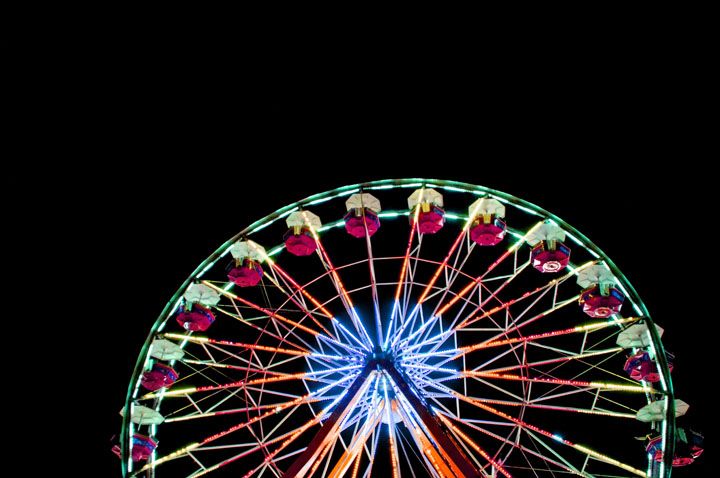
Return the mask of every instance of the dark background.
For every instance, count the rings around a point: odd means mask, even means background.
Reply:
[[[678,397],[692,404],[689,416],[706,434],[712,455],[710,396],[715,374],[713,353],[717,294],[716,176],[707,165],[718,158],[713,123],[716,84],[704,46],[713,44],[696,14],[686,23],[681,11],[659,20],[647,15],[608,20],[598,29],[583,15],[551,25],[531,20],[496,31],[456,28],[448,35],[431,22],[409,22],[416,32],[376,31],[374,26],[350,30],[351,42],[293,18],[299,33],[269,27],[258,32],[221,28],[207,36],[192,22],[153,19],[150,36],[136,22],[150,17],[132,10],[126,22],[119,10],[76,28],[61,23],[61,33],[40,41],[37,52],[16,51],[26,38],[18,35],[6,47],[23,60],[8,67],[8,107],[0,188],[4,235],[11,243],[3,257],[7,275],[28,297],[6,298],[8,334],[16,332],[32,370],[9,366],[12,385],[32,383],[32,392],[12,396],[19,406],[32,401],[30,422],[14,441],[38,458],[61,448],[52,465],[69,462],[83,476],[119,476],[118,460],[109,452],[134,363],[148,330],[171,295],[200,261],[248,223],[309,194],[364,180],[413,176],[462,180],[498,189],[530,201],[564,218],[604,250],[628,277],[666,333],[663,341],[678,355],[674,380]],[[685,476],[706,476],[710,460],[704,455]],[[328,25],[345,31],[343,19]],[[165,34],[157,22],[178,30]],[[30,469],[43,459],[27,459]],[[260,24],[277,23],[274,15]],[[524,23],[540,25],[525,31]]]
[[[134,364],[148,330],[171,295],[191,271],[221,243],[253,221],[290,202],[337,186],[376,179],[408,176],[459,180],[483,185],[518,196],[551,211],[580,230],[611,257],[637,289],[657,323],[665,327],[664,343],[677,357],[673,378],[677,396],[692,405],[687,417],[699,429],[709,435],[710,397],[706,384],[713,376],[712,336],[705,328],[714,321],[713,285],[702,275],[713,272],[718,254],[710,227],[714,212],[709,201],[711,191],[701,185],[709,173],[677,158],[669,164],[651,156],[638,164],[601,149],[584,156],[581,150],[557,154],[541,153],[455,154],[450,146],[447,154],[427,154],[430,165],[419,166],[416,155],[408,153],[385,160],[373,156],[373,152],[293,151],[279,155],[272,151],[227,159],[208,156],[198,162],[196,169],[178,165],[171,174],[149,175],[140,167],[85,184],[99,213],[95,215],[85,238],[90,245],[80,258],[90,288],[106,294],[92,321],[94,329],[104,336],[102,370],[107,379],[102,388],[99,414],[90,445],[108,476],[119,476],[119,462],[110,452],[110,438],[120,430],[120,410]],[[708,460],[704,455],[691,469],[677,471],[674,476],[703,476]],[[280,166],[279,159],[292,158],[290,166]],[[663,151],[663,158],[672,157],[671,151]]]

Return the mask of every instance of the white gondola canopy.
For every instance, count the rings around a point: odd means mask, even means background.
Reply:
[[[212,307],[217,305],[220,300],[220,296],[218,292],[207,285],[201,284],[191,284],[186,291],[184,295],[186,302],[191,303],[198,303],[204,306]]]
[[[577,283],[580,287],[585,288],[600,284],[611,283],[615,284],[615,279],[611,271],[607,267],[597,264],[595,265],[589,266],[579,271],[577,275]]]
[[[647,324],[635,324],[628,327],[619,334],[616,340],[616,344],[624,349],[635,348],[644,348],[649,346],[652,342]],[[659,336],[662,336],[664,329],[655,324],[655,328]]]
[[[150,346],[150,356],[156,359],[165,361],[182,359],[185,353],[181,347],[171,341],[163,339],[155,339]]]
[[[161,423],[164,421],[164,417],[160,413],[153,409],[141,405],[131,404],[131,415],[130,420],[134,423],[140,425],[156,425]],[[124,407],[119,413],[124,417]]]
[[[656,422],[664,420],[666,413],[665,409],[666,405],[665,400],[660,400],[651,403],[639,409],[636,414],[636,419],[642,422]],[[689,405],[685,402],[681,400],[675,400],[675,417],[679,417],[685,415],[689,408]]]
[[[469,208],[469,215],[472,219],[480,215],[494,215],[499,218],[505,218],[505,207],[501,202],[496,199],[490,198],[480,198],[471,204]]]
[[[543,223],[543,224],[531,230],[527,235],[526,239],[527,243],[533,246],[542,241],[554,241],[563,242],[565,239],[565,233],[559,226],[549,223]]]
[[[381,205],[379,200],[370,194],[366,193],[360,194],[354,194],[350,196],[347,200],[345,204],[348,211],[355,209],[363,208],[367,208],[371,210],[376,213],[379,213],[381,210]]]
[[[239,241],[232,245],[230,249],[230,252],[234,259],[241,260],[247,258],[256,261],[261,262],[265,260],[267,256],[265,249],[261,246],[253,241],[249,240]]]
[[[322,225],[320,218],[315,214],[309,211],[297,211],[290,214],[286,219],[286,223],[289,228],[298,227],[309,227],[317,231]]]
[[[418,204],[425,203],[429,203],[441,208],[443,207],[443,195],[431,188],[427,189],[421,188],[414,191],[408,198],[408,206],[412,211]]]

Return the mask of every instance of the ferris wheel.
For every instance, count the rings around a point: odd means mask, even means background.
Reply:
[[[120,446],[122,475],[144,477],[200,476],[275,477],[444,477],[669,476],[673,466],[689,465],[702,451],[702,436],[679,422],[689,405],[675,398],[670,375],[674,357],[662,347],[663,329],[654,323],[634,289],[608,257],[578,231],[545,210],[508,194],[465,183],[425,179],[401,179],[346,186],[303,199],[254,222],[202,262],[171,299],[152,328],[138,358],[124,407]]]

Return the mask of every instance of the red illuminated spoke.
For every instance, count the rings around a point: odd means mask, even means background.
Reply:
[[[581,445],[576,444],[547,431],[516,418],[479,401],[470,398],[457,392],[452,393],[457,398],[490,413],[505,419],[523,428],[544,436],[564,445],[574,449],[579,452],[601,461],[605,462],[642,477],[646,476],[645,472]]]
[[[372,341],[361,322],[355,310],[354,305],[335,267],[329,257],[318,236],[317,240],[318,246],[318,252],[324,267],[330,273],[330,277],[336,290],[340,294],[340,298],[345,307],[349,317],[354,326],[356,331],[369,348],[372,348]]]
[[[433,315],[441,315],[470,292],[479,287],[483,280],[506,259],[517,252],[520,247],[524,244],[529,234],[543,223],[539,223],[534,226],[523,236],[519,239],[497,259],[489,265],[487,269],[466,286],[448,302],[444,305],[441,305],[446,293],[444,293],[435,309]],[[511,276],[502,287],[496,291],[493,295],[478,306],[478,310],[500,291],[526,267],[529,262],[515,270]]]
[[[527,299],[535,297],[533,301],[519,314],[515,318],[512,323],[507,325],[504,331],[497,336],[503,336],[539,319],[565,306],[573,303],[577,300],[577,296],[553,305],[551,308],[516,327],[512,325],[519,320],[542,299],[566,280],[573,276],[573,272],[560,278],[551,280],[544,285],[527,292],[516,298],[508,300],[476,317],[471,317],[478,312],[504,288],[515,276],[513,276],[502,284],[499,288],[494,291],[469,314],[465,320],[457,324],[459,314],[463,312],[464,306],[449,326],[448,330],[440,335],[434,345],[427,353],[435,352],[442,344],[449,337],[455,332],[465,329],[470,325],[482,319],[487,318],[501,311],[506,311],[513,305]],[[408,353],[412,350],[425,346],[426,342],[419,340],[416,344],[404,349],[404,353]],[[417,335],[417,332],[410,336]],[[438,318],[434,316],[432,320]]]
[[[321,335],[321,333],[313,329],[285,317],[264,307],[257,305],[230,292],[224,290],[208,281],[203,281],[204,284],[214,289],[223,295],[233,300],[243,304],[261,312],[266,315],[282,322],[288,325],[294,329],[301,330],[311,335],[316,336]]]
[[[445,417],[450,418],[486,435],[514,448],[540,459],[554,466],[557,466],[560,470],[564,470],[573,474],[579,474],[583,476],[576,468],[552,459],[519,443],[515,440],[510,440],[500,435],[496,434],[465,420],[460,419],[451,414],[441,412]]]
[[[268,280],[275,285],[277,289],[283,293],[287,298],[291,302],[297,306],[299,310],[305,314],[305,317],[309,317],[318,328],[328,336],[336,340],[337,339],[330,330],[329,330],[316,318],[314,313],[308,309],[306,305],[296,298],[294,294],[289,293],[274,277],[268,275]],[[271,271],[275,273],[276,267],[271,264]],[[280,306],[283,307],[284,304]]]
[[[259,327],[254,323],[259,319],[247,319],[238,314],[227,311],[219,307],[215,307],[215,310],[244,324],[260,332],[270,338],[277,340],[279,344],[286,346],[291,346],[300,350],[309,351],[304,345],[300,345],[291,340],[286,336],[282,336],[274,333],[266,328]]]
[[[304,396],[285,403],[277,408],[262,413],[247,421],[235,425],[223,431],[210,436],[199,442],[190,444],[171,454],[159,459],[155,460],[152,466],[157,466],[163,463],[174,459],[200,447],[213,442],[230,434],[246,428],[251,425],[260,421],[279,412],[303,405],[307,400],[314,399],[314,397]],[[151,467],[149,464],[138,470],[137,473],[140,473]],[[320,420],[316,416],[316,420]]]

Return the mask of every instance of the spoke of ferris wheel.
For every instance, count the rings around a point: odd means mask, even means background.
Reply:
[[[423,262],[432,263],[433,261],[421,258],[422,245],[424,241],[424,234],[418,234],[416,230],[415,236],[416,238],[416,244],[411,248],[406,270],[405,280],[397,313],[400,323],[404,322],[408,314],[409,309],[412,302],[412,292],[415,285],[421,286],[425,284],[416,283],[415,279],[418,273],[418,266]]]
[[[387,380],[384,383],[384,399],[386,404],[385,408],[389,437],[389,449],[391,464],[392,478],[400,478],[399,459],[396,441],[395,426],[393,419],[393,412],[387,389]]]
[[[568,472],[589,478],[595,478],[591,475],[580,472],[573,467],[554,460],[543,455],[538,452],[526,447],[520,443],[489,431],[472,423],[470,423],[446,412],[439,411],[439,413],[450,419],[461,422],[462,424],[512,447],[517,449],[524,453],[527,453],[536,457],[550,464],[560,467]]]
[[[282,405],[252,418],[247,421],[233,426],[225,430],[210,436],[199,442],[195,442],[165,456],[147,464],[135,472],[134,475],[141,473],[152,467],[156,467],[161,464],[185,455],[189,452],[230,434],[236,431],[243,429],[268,417],[292,407],[297,407],[303,404],[307,399],[314,398],[308,395],[297,398]],[[311,421],[320,420],[320,415]],[[347,380],[345,379],[338,382],[338,384]]]
[[[556,405],[546,405],[523,400],[519,401],[493,399],[478,397],[467,397],[482,403],[518,407],[525,407],[549,410],[590,415],[607,416],[622,418],[636,419],[636,413],[619,412],[595,408],[568,407]],[[582,390],[578,390],[578,392],[585,391],[593,387],[588,387]]]
[[[294,329],[302,330],[314,336],[335,344],[343,348],[349,348],[357,352],[360,352],[353,347],[338,341],[313,329],[292,320],[240,297],[215,285],[208,281],[202,281],[202,283],[212,288],[221,294],[224,295],[232,300],[237,300],[237,301],[253,308],[277,320],[293,327],[290,332],[297,336]]]
[[[221,368],[225,368],[236,367],[219,362],[215,362],[215,359],[211,362],[196,360],[189,358],[183,358],[181,362],[193,370],[191,374],[183,374],[182,378],[174,383],[174,385],[191,376],[197,373],[201,375],[210,382],[214,384],[221,383],[202,372],[210,366]],[[216,392],[208,395],[194,402],[190,397],[187,397],[191,404],[176,410],[174,413],[178,413],[188,407],[192,407],[200,411],[199,405],[201,402],[208,401],[214,398],[220,392]],[[263,373],[269,375],[287,375],[287,374],[267,370],[255,369],[250,368],[250,363],[246,361],[247,365],[237,367],[238,370],[248,371],[250,373]],[[234,396],[235,392],[228,391],[226,395],[205,411],[210,411]],[[234,379],[221,370],[216,370],[218,374],[230,381]],[[204,369],[196,369],[191,365],[205,365]],[[186,357],[194,357],[190,352],[186,350]],[[233,356],[227,356],[223,361],[232,358],[236,358]]]
[[[512,478],[512,476],[500,463],[496,461],[474,441],[469,436],[464,433],[442,414],[435,415],[452,431],[464,441],[476,452],[482,456],[485,460],[502,474],[508,478]]]
[[[410,223],[410,229],[408,242],[401,269],[394,298],[394,303],[391,315],[391,322],[394,318],[396,313],[396,308],[399,307],[399,301],[401,292],[404,288],[406,274],[407,270],[414,237],[417,233],[420,240],[422,236],[419,232],[418,220],[421,209],[420,204],[422,201],[424,195],[425,187],[422,186],[418,204],[413,213],[413,217]]]
[[[579,333],[591,332],[624,324],[630,324],[641,319],[637,317],[628,317],[630,318],[616,319],[607,321],[588,323],[568,328],[530,335],[523,337],[518,337],[503,339],[499,339],[499,337],[506,334],[499,334],[480,343],[459,348],[460,353],[466,353],[481,349],[517,343],[533,342],[533,341],[545,338],[563,335]],[[514,331],[533,320],[532,318],[524,322],[513,327],[509,332]]]
[[[352,440],[328,476],[328,478],[338,478],[342,477],[350,466],[354,464],[353,474],[357,477],[357,471],[359,467],[359,460],[357,457],[361,456],[364,447],[371,434],[382,418],[382,414],[385,409],[385,402],[381,401],[378,405],[372,408],[371,413],[368,413],[365,423],[359,433],[355,434]]]
[[[301,433],[316,423],[313,419],[298,429],[294,429],[282,435],[266,441],[240,453],[212,466],[206,467],[191,475],[192,478],[204,475],[217,470],[251,454],[283,440],[288,439],[292,441],[298,432]],[[194,451],[201,451],[204,449],[210,449],[212,448],[199,447]],[[319,421],[319,418],[315,418]]]
[[[467,231],[467,227],[464,227],[461,231],[451,246],[449,251],[445,258],[439,265],[428,283],[427,283],[415,305],[410,312],[408,317],[403,317],[401,326],[400,327],[395,334],[395,339],[391,342],[390,347],[394,347],[402,335],[404,331],[409,325],[413,325],[423,303],[427,298],[434,285],[446,267],[450,259],[461,242]],[[468,221],[465,226],[469,225]]]
[[[137,473],[145,470],[150,465],[155,466],[167,461],[177,458],[197,448],[202,447],[218,439],[236,431],[247,427],[262,420],[267,417],[292,408],[291,413],[296,408],[307,403],[310,400],[315,401],[316,396],[321,396],[328,390],[349,380],[353,376],[346,376],[333,384],[326,386],[311,393],[294,399],[278,406],[264,413],[232,427],[209,437],[198,443],[194,443],[168,455],[141,469]],[[314,418],[307,423],[308,426],[318,423],[326,413],[333,408],[335,403],[344,395],[340,393],[334,401]],[[304,427],[299,428],[304,429]]]
[[[422,304],[428,295],[430,290],[433,286],[444,269],[455,250],[458,246],[469,230],[473,220],[480,206],[479,203],[469,215],[460,233],[452,245],[447,255],[426,286],[418,301],[418,305]]]
[[[286,336],[282,336],[274,333],[269,329],[260,327],[233,313],[220,308],[216,307],[213,309],[248,325],[249,325],[257,330],[262,334],[277,340],[282,344],[286,344],[301,350],[310,352],[311,350],[305,347],[309,346],[305,340],[300,340],[306,345],[300,345],[290,339]]]
[[[412,461],[408,449],[409,447],[410,450],[425,468],[429,472],[427,468],[427,464],[423,460],[419,458],[416,451],[412,448],[410,443],[408,439],[404,436],[401,429],[399,427],[398,432],[398,438],[397,442],[399,446],[400,451],[404,457],[406,462],[409,466],[410,471],[412,478],[417,478],[417,476],[412,465]]]
[[[525,242],[528,236],[544,223],[540,221],[532,227],[510,247],[497,259],[492,263],[488,267],[482,274],[478,276],[442,307],[440,305],[446,294],[443,294],[433,315],[441,315],[467,294],[478,286],[486,276],[504,261],[508,257],[517,251]],[[529,263],[529,260],[521,269],[514,272],[512,277],[506,282],[508,282],[518,275]],[[479,309],[487,300],[478,307]],[[499,289],[495,294],[501,290]]]
[[[379,437],[379,426],[378,428],[373,429],[371,446],[370,447],[370,451],[367,452],[367,456],[369,457],[369,461],[368,465],[363,474],[363,478],[370,478],[372,470],[374,464],[375,458],[380,440]]]
[[[269,370],[280,366],[291,361],[302,358],[308,358],[308,356],[290,354],[285,360],[275,360],[265,365],[260,361],[258,356],[254,349],[249,360],[236,354],[235,354],[216,344],[206,344],[211,348],[224,354],[227,356],[220,362],[224,362],[227,360],[234,359],[244,364],[244,367],[250,368],[253,367],[257,367],[266,374],[273,375],[285,375],[283,374]]]
[[[275,285],[277,289],[281,291],[287,298],[290,301],[298,307],[304,314],[303,320],[306,317],[310,318],[324,333],[336,340],[337,339],[330,330],[329,330],[316,319],[312,311],[311,311],[299,300],[295,298],[295,294],[290,293],[274,278],[269,274],[267,277],[269,281]],[[274,270],[271,263],[271,271],[275,271]],[[285,304],[280,304],[281,309]]]
[[[476,307],[468,316],[473,315],[482,310],[484,306],[497,297],[497,295],[517,277],[519,276],[522,271],[530,265],[529,260],[515,270],[514,274],[504,281],[493,291],[488,290],[489,294],[486,298],[479,303]],[[458,311],[448,327],[448,330],[459,330],[461,326],[455,327],[460,317],[464,313],[465,305],[463,308]],[[447,310],[448,306],[453,305],[453,303],[449,303],[439,312],[435,314],[440,317]],[[482,283],[478,283],[479,287],[487,289]],[[549,287],[545,290],[548,290],[552,287]]]
[[[407,410],[402,400],[398,400],[398,411],[411,437],[415,443],[417,450],[419,451],[427,471],[435,478],[451,478],[455,476],[440,456],[438,452],[430,442],[423,432],[420,425],[411,415],[410,406]]]
[[[425,301],[440,275],[444,271],[447,264],[457,248],[461,243],[463,238],[467,232],[467,228],[470,224],[469,219],[465,226],[451,246],[447,255],[437,268],[435,272],[428,283],[427,283],[415,305],[410,312],[409,317],[404,317],[401,325],[395,334],[395,339],[391,342],[390,347],[394,347],[408,325],[413,324],[423,302]]]
[[[505,372],[520,369],[532,368],[550,364],[582,359],[601,355],[618,353],[624,350],[621,346],[613,348],[587,352],[550,359],[523,364],[492,369],[485,369],[486,372],[497,373]]]
[[[534,295],[541,291],[548,290],[559,285],[567,280],[577,274],[577,272],[596,263],[598,261],[591,261],[560,277],[551,280],[546,284],[535,289],[524,293],[518,297],[504,302],[500,305],[480,315],[473,318],[468,316],[465,320],[455,327],[456,330],[466,327],[473,323],[497,312],[506,309],[515,303]],[[476,313],[479,309],[470,314],[470,316]]]
[[[299,292],[313,304],[326,318],[331,319],[335,316],[326,308],[312,295],[287,272],[274,261],[270,259],[269,263],[272,269],[276,272],[292,286],[295,290]]]
[[[264,328],[259,326],[255,322],[261,318],[265,318],[266,316],[255,317],[247,319],[241,314],[240,309],[237,305],[236,302],[231,299],[231,304],[236,313],[233,313],[225,309],[226,308],[218,305],[213,307],[213,310],[217,311],[226,315],[244,324],[245,325],[254,329],[261,333],[266,333]],[[282,340],[282,338],[276,336],[277,339]]]
[[[589,372],[596,369],[615,376],[620,379],[635,384],[636,382],[624,376],[620,376],[600,367],[604,362],[609,360],[613,356],[609,356],[595,364],[591,364],[581,361],[581,362],[589,367],[569,378],[575,380]],[[570,393],[568,392],[554,393],[558,390],[562,389],[562,385],[557,385],[532,399],[532,402],[537,403],[550,400]],[[616,406],[631,410],[631,408],[621,403],[604,396],[599,396],[599,388],[594,392],[595,400],[601,399],[605,402],[611,403]],[[550,374],[565,363],[562,363],[555,367],[548,372],[540,372],[543,376],[551,378],[557,378]],[[662,391],[655,391],[655,393],[665,393]],[[585,392],[590,392],[586,388]]]
[[[439,277],[445,269],[450,259],[459,245],[461,244],[464,237],[466,236],[472,222],[473,216],[477,210],[479,204],[475,209],[475,211],[470,214],[458,236],[451,246],[447,255],[438,267],[428,283],[427,283],[416,304],[410,313],[410,317],[405,319],[403,325],[396,335],[396,338],[390,346],[393,347],[409,322],[413,322],[420,307],[424,303]],[[434,318],[434,313],[432,318]]]
[[[453,390],[452,394],[457,398],[476,407],[512,422],[524,429],[531,430],[537,433],[576,450],[595,459],[615,466],[642,477],[647,476],[644,472],[601,453],[595,451],[584,446],[576,444],[557,435],[530,424],[498,410],[490,406],[466,396]]]
[[[306,297],[324,313],[328,319],[334,316],[326,309],[311,295],[302,287],[283,269],[263,250],[255,249],[261,252],[264,259],[269,266],[273,275],[277,272],[282,277],[284,281],[289,282],[296,290],[301,292],[302,295]],[[291,300],[302,309],[306,314],[308,316],[327,333],[330,334],[320,323],[316,321],[312,313],[304,306],[296,303],[292,297],[292,295],[287,293],[274,278],[268,278],[277,287]],[[313,234],[316,234],[313,229]]]
[[[369,352],[372,348],[372,342],[355,310],[351,299],[334,266],[327,253],[317,232],[304,213],[306,222],[316,242],[318,247],[316,251],[325,270],[330,273],[330,279],[339,295],[349,317],[361,339],[366,342],[364,346]]]
[[[381,344],[383,339],[382,327],[380,313],[378,292],[377,291],[377,286],[372,249],[372,244],[365,216],[365,209],[363,206],[362,210],[363,224],[365,232],[365,238],[368,260],[368,265],[371,285],[371,289],[375,319],[377,339],[377,344]],[[362,194],[361,196],[361,206],[362,204]]]
[[[518,397],[514,400],[507,400],[493,399],[478,397],[471,397],[467,397],[482,403],[508,406],[525,407],[550,410],[573,413],[635,419],[636,413],[619,412],[597,408],[595,404],[591,409],[576,407],[570,407],[551,405],[547,405],[536,403],[535,399],[522,399],[522,397]],[[444,398],[449,398],[453,395],[451,389],[434,381],[420,380],[425,385],[445,392]],[[587,386],[587,387],[558,394],[547,398],[557,398],[568,395],[585,392],[594,389],[596,394],[602,389],[598,387]],[[621,405],[614,401],[608,400],[610,402],[617,405]],[[627,407],[623,407],[635,412],[637,412]]]
[[[536,444],[538,444],[559,460],[565,464],[570,468],[574,470],[575,474],[583,476],[588,476],[592,478],[596,478],[592,475],[586,474],[584,470],[589,460],[590,456],[586,455],[583,466],[581,470],[579,470],[574,466],[564,457],[561,454],[551,447],[534,432],[528,429],[522,429],[529,438]],[[534,447],[537,449],[537,446]]]
[[[430,350],[426,352],[410,353],[411,351],[422,347],[432,340],[425,341],[403,349],[400,356],[405,360],[412,360],[436,356],[441,356],[452,355],[447,359],[434,365],[441,366],[450,361],[454,360],[470,351],[488,347],[487,343],[491,347],[501,345],[505,345],[505,343],[496,343],[500,337],[507,336],[508,331],[503,331],[495,336],[475,345],[441,351],[434,350]],[[526,321],[528,323],[552,312],[567,304],[574,302],[574,299],[561,303],[541,313]],[[508,339],[514,341],[509,343],[513,343],[522,340],[526,338],[519,338],[517,339]],[[440,337],[444,340],[447,333],[440,333]],[[579,332],[585,331],[584,329],[577,331]]]
[[[448,361],[456,359],[468,353],[478,350],[512,344],[530,342],[546,338],[577,333],[589,332],[611,327],[615,327],[621,324],[628,324],[640,320],[640,318],[634,317],[601,322],[588,323],[570,328],[551,331],[543,333],[530,335],[525,337],[517,337],[505,339],[500,339],[498,337],[507,336],[507,332],[516,330],[540,317],[547,315],[551,311],[557,310],[558,306],[568,304],[569,300],[529,319],[525,322],[516,326],[509,330],[477,344],[444,351],[443,354],[452,353],[456,354],[447,360],[434,365],[441,366]],[[422,358],[437,355],[435,352],[423,352],[425,353],[409,354],[402,356],[406,360]]]
[[[627,375],[618,373],[616,371],[610,370],[600,367],[600,365],[607,361],[622,351],[620,347],[608,350],[615,350],[615,353],[606,357],[597,363],[591,363],[585,360],[585,357],[578,357],[575,359],[579,363],[589,367],[578,375],[572,378],[574,379],[591,370],[596,369],[611,376],[634,383],[634,380],[629,379]],[[576,356],[584,354],[574,352],[549,346],[540,342],[529,342],[523,345],[529,345],[539,349],[543,349],[569,356]],[[555,366],[549,370],[538,370],[542,375],[554,378],[551,374],[569,362],[564,360],[562,361],[557,361]],[[607,355],[607,353],[601,354],[595,354],[596,350],[589,350],[590,356],[599,355]]]
[[[359,345],[367,350],[367,345],[365,344],[340,323],[336,317],[320,302],[295,280],[283,269],[272,260],[270,263],[272,269],[276,271],[298,291],[304,296],[318,309],[328,318],[332,320],[333,324],[341,329],[344,334],[345,334]]]
[[[362,367],[361,365],[354,365],[352,366],[342,367],[314,372],[304,372],[282,376],[237,381],[224,384],[189,387],[186,388],[166,390],[158,392],[153,392],[140,397],[140,399],[146,399],[155,398],[161,396],[165,398],[188,395],[192,393],[213,391],[232,388],[240,388],[255,385],[261,385],[278,382],[293,380],[299,380],[310,379],[317,375],[326,375],[342,371],[358,369]]]
[[[465,348],[457,348],[446,351],[440,352],[425,352],[421,354],[408,355],[406,358],[412,359],[432,356],[433,353],[436,355],[445,355],[449,354],[451,356],[435,364],[435,365],[439,367],[462,356],[464,361],[467,352],[462,350]],[[547,311],[541,313],[525,322],[529,323],[547,315],[551,312],[574,301],[572,298],[571,300],[563,303],[561,303]],[[504,331],[478,345],[486,346],[489,343],[496,341],[503,336],[507,336],[507,332]],[[507,353],[514,351],[513,346],[511,349],[502,354],[498,355],[481,365],[481,367],[493,362]],[[512,343],[522,344],[527,342],[517,341]],[[503,345],[505,343],[492,346]]]
[[[271,464],[277,455],[286,448],[305,431],[320,421],[320,416],[318,416],[308,422],[299,428],[290,433],[288,438],[276,449],[267,455],[261,464],[255,467],[255,468],[243,475],[243,478],[249,478],[262,468],[266,467]],[[194,476],[200,476],[207,473],[207,471],[202,471],[204,472]],[[225,461],[220,464],[221,467],[225,465],[229,462]]]
[[[436,321],[440,318],[442,314],[436,313],[421,327],[407,337],[406,341],[409,345],[416,336],[418,339],[412,346],[404,348],[404,353],[434,343],[431,352],[435,351],[444,343],[445,339],[460,329],[455,325],[460,315],[464,312],[465,308],[470,302],[466,302],[458,312],[446,331],[431,337],[422,337],[422,333],[429,333],[429,326],[434,325]],[[470,315],[474,314],[479,310],[517,276],[530,263],[528,262],[515,271],[517,272],[503,283],[484,300]],[[480,287],[485,287],[481,282]]]
[[[370,448],[367,445],[367,441],[362,447],[369,460],[368,465],[363,475],[363,478],[368,478],[370,475],[376,454],[379,441],[380,426],[372,428]],[[380,376],[381,375],[376,373],[376,379],[373,388],[372,397],[377,400],[379,396],[378,391]],[[360,458],[358,458],[356,463],[355,468],[359,468],[359,464]],[[357,471],[354,469],[354,475],[357,476]],[[360,454],[362,456],[362,450]],[[380,403],[376,401],[375,403]]]
[[[326,317],[332,321],[334,326],[339,327],[344,334],[363,348],[367,350],[367,346],[338,321],[338,319],[314,297],[302,286],[296,281],[285,271],[273,261],[269,260],[270,265],[272,270],[277,272],[283,279],[291,284],[293,288],[300,292],[304,296],[313,303],[313,305],[323,313]],[[299,304],[293,300],[303,311],[307,317],[312,313],[306,306]],[[338,337],[334,335],[327,333],[342,344]],[[346,350],[352,348],[356,352],[359,350],[346,346]],[[291,295],[286,292],[285,293],[290,299]],[[328,330],[321,326],[326,331]]]
[[[433,338],[423,337],[423,334],[430,334],[432,328],[437,322],[442,320],[442,314],[437,313],[439,303],[435,308],[432,314],[419,329],[412,333],[406,339],[402,339],[398,333],[398,339],[397,343],[404,342],[410,343],[416,337],[418,337],[418,342],[423,342],[427,340],[430,342],[438,342],[438,347],[443,337],[434,336]],[[439,301],[440,304],[454,283],[455,279],[461,274],[461,271],[469,257],[472,250],[472,245],[468,250],[459,266],[457,264],[459,257],[456,258],[451,269],[455,272],[446,278],[446,282],[445,287],[441,288],[439,292],[441,295]],[[469,303],[467,300],[458,313],[459,315]],[[414,321],[418,314],[414,314],[412,320]],[[478,283],[481,287],[485,287],[482,283]]]
[[[193,343],[202,344],[213,344],[220,345],[243,348],[253,350],[278,353],[289,355],[326,357],[333,358],[337,357],[324,354],[319,354],[303,348],[296,349],[292,349],[245,343],[214,339],[192,335],[187,335],[172,333],[164,333],[163,337],[171,339],[181,340]]]
[[[202,413],[203,411],[199,406],[204,402],[210,402],[220,396],[221,398],[204,411],[209,412],[223,404],[226,401],[235,396],[236,397],[237,391],[232,391],[232,388],[222,387],[221,383],[198,370],[191,367],[194,372],[188,375],[184,375],[183,378],[187,378],[192,376],[197,372],[213,384],[219,388],[212,390],[201,398],[194,400],[188,395],[183,396],[191,403],[176,410],[175,413],[179,412],[189,407],[191,407]],[[307,379],[320,383],[330,383],[321,376]],[[229,380],[234,380],[226,374],[221,373],[223,377]],[[182,383],[180,379],[172,385],[177,386]],[[288,374],[284,374],[288,380],[292,379]],[[220,392],[227,392],[225,395]],[[291,397],[296,398],[297,394]],[[140,397],[141,400],[147,397]]]
[[[397,410],[418,450],[427,469],[431,475],[437,478],[451,478],[455,476],[426,436],[421,420],[416,419],[411,406],[405,402],[401,396],[398,396],[397,403]]]
[[[233,293],[225,290],[206,280],[201,282],[219,293],[234,301],[237,301],[243,304],[261,312],[266,315],[288,324],[296,328],[304,331],[314,336],[321,335],[321,333],[309,327],[305,326],[272,311],[240,297]]]
[[[245,413],[262,410],[274,409],[290,402],[289,400],[284,402],[281,402],[255,406],[216,411],[208,411],[178,416],[166,417],[163,423],[170,423],[219,416],[229,415],[239,413]],[[333,399],[338,397],[336,396],[324,396],[320,397],[307,399],[304,403],[310,404]]]
[[[364,367],[360,374],[352,377],[353,381],[344,393],[322,411],[326,413],[332,410],[332,414],[312,438],[303,453],[294,460],[292,464],[288,467],[282,477],[287,478],[301,478],[305,476],[310,476],[322,461],[319,457],[328,444],[335,443],[342,430],[341,427],[356,406],[359,401],[363,400],[372,383],[376,373],[372,364],[368,363]]]
[[[508,308],[518,302],[540,294],[536,299],[523,313],[527,312],[536,303],[546,294],[552,289],[571,277],[578,271],[592,264],[592,261],[571,272],[562,277],[550,280],[548,283],[529,291],[527,291],[518,297],[509,300],[493,308],[474,318],[470,317],[476,313],[506,285],[514,276],[509,279],[497,289],[471,313],[467,317],[464,321],[456,325],[458,318],[457,315],[446,331],[440,334],[440,343],[434,347],[433,351],[437,349],[444,341],[448,337],[453,333],[464,328],[471,324]],[[553,312],[559,308],[577,299],[579,295],[547,311],[546,314]],[[424,346],[424,342],[420,342],[404,349],[405,353],[416,348]],[[519,319],[522,314],[515,319]],[[535,317],[537,319],[543,315]],[[505,335],[506,331],[500,335]],[[432,340],[437,339],[433,336]]]
[[[350,318],[356,330],[360,335],[361,339],[364,341],[368,351],[372,350],[373,344],[372,340],[365,329],[354,307],[354,305],[339,275],[319,237],[316,233],[315,235],[318,248],[317,252],[325,269],[330,273],[331,281],[340,295],[341,302],[343,303]]]
[[[394,303],[391,316],[391,320],[394,319],[399,303],[401,292],[402,292],[408,267],[410,255],[412,248],[413,242],[417,229],[417,221],[419,216],[420,208],[417,207],[414,214],[414,219],[411,223],[409,237],[400,272],[400,274],[394,297]]]

